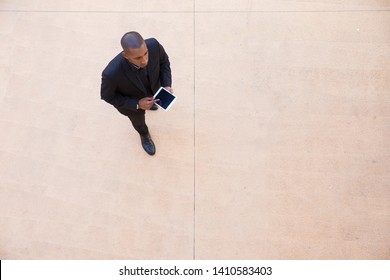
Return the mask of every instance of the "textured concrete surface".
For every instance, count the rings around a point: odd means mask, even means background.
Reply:
[[[0,1],[0,132],[0,259],[390,259],[390,1],[371,0],[285,1],[178,1],[102,1]],[[170,56],[177,102],[169,112],[147,112],[147,122],[157,147],[157,154],[153,158],[146,155],[128,120],[108,104],[100,100],[100,74],[107,63],[120,51],[119,38],[129,30],[138,30],[145,38],[155,37],[162,43]]]

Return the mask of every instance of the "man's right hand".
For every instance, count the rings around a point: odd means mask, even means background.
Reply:
[[[147,110],[148,110],[152,107],[155,102],[159,101],[159,99],[155,99],[151,97],[147,97],[140,99],[138,103],[140,109]]]

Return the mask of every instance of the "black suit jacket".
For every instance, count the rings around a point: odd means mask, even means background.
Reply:
[[[102,73],[101,94],[101,98],[112,105],[121,113],[125,115],[128,115],[138,110],[136,108],[139,100],[149,95],[143,84],[139,79],[136,72],[137,70],[120,52],[106,67]],[[172,82],[170,64],[169,59],[162,45],[155,39],[151,38],[145,40],[148,50],[148,63],[147,67],[152,93],[156,92],[160,86],[166,87],[170,87]]]

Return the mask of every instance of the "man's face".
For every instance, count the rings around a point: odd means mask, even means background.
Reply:
[[[147,66],[148,62],[148,51],[147,47],[145,43],[143,43],[140,48],[136,49],[129,49],[123,52],[123,56],[130,62],[139,67],[143,68]]]

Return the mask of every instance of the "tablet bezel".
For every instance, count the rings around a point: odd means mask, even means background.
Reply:
[[[161,106],[156,102],[154,103],[158,106],[165,111],[168,111],[172,105],[174,103],[175,103],[177,97],[173,94],[163,87],[160,87],[160,88],[155,94],[153,97],[154,99],[158,99],[157,96],[161,91],[162,90],[166,91],[168,93],[174,97],[174,98],[171,102],[166,109]]]

